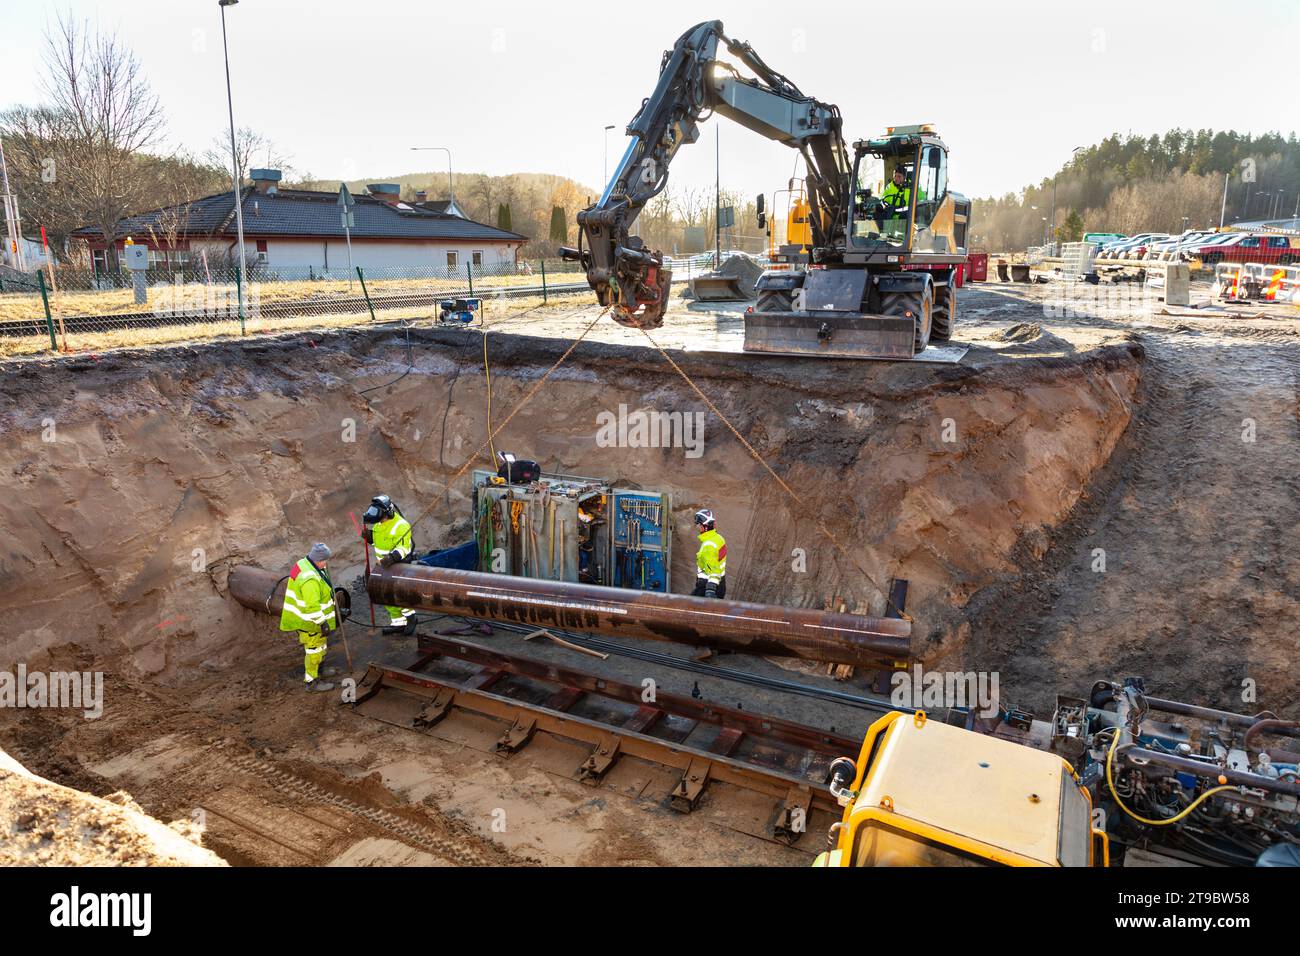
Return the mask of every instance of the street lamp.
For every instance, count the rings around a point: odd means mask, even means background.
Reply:
[[[604,177],[602,183],[602,190],[608,183],[608,132],[614,129],[615,125],[606,125],[604,128]]]
[[[450,149],[446,147],[438,146],[436,147],[410,147],[414,151],[443,151],[447,153],[448,161],[449,191],[450,203],[451,207],[455,207],[453,174],[452,169],[452,154]]]
[[[238,253],[238,284],[237,292],[241,334],[245,331],[244,287],[246,283],[246,267],[239,170],[236,143],[236,136],[226,34],[225,8],[237,4],[239,0],[218,0],[221,12],[223,43],[223,57],[225,65],[232,160],[232,176],[233,194],[236,216]]]
[[[1052,205],[1051,206],[1051,226],[1054,230],[1056,223],[1056,204],[1057,182],[1059,171],[1053,175]],[[1086,148],[1082,146],[1077,146],[1072,151],[1071,163],[1077,154]]]

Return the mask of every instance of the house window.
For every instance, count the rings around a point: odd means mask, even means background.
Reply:
[[[446,262],[449,269],[457,267],[458,263],[458,253],[455,251],[448,251],[446,254]]]
[[[482,266],[483,262],[483,250],[477,250],[472,253],[472,261],[474,266]]]
[[[268,262],[268,246],[266,240],[256,240],[256,260],[259,265],[266,265]]]
[[[94,273],[99,274],[107,272],[107,257],[106,250],[94,250],[92,254]]]

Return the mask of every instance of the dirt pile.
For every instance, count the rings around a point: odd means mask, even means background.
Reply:
[[[724,261],[718,271],[720,275],[736,278],[738,286],[746,296],[752,298],[756,296],[755,285],[763,270],[754,260],[747,256],[739,255],[733,255]]]
[[[125,792],[117,792],[104,799],[62,786],[33,774],[0,749],[0,866],[30,865],[81,866],[222,866],[226,862],[198,844],[197,835],[184,827],[170,827],[145,814]]]

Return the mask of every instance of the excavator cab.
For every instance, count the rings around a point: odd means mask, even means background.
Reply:
[[[849,240],[851,252],[884,257],[914,254],[919,256],[964,254],[970,202],[948,188],[947,146],[935,136],[929,124],[909,127],[892,127],[884,138],[855,143],[854,189]]]

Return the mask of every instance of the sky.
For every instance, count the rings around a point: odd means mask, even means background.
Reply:
[[[243,0],[227,11],[235,120],[271,138],[297,169],[321,179],[379,177],[446,168],[445,152],[413,152],[411,146],[448,147],[454,171],[495,173],[542,172],[566,175],[596,190],[623,153],[625,127],[656,83],[662,53],[692,24],[714,17],[808,95],[841,106],[847,141],[877,135],[887,126],[931,121],[949,146],[952,183],[970,196],[998,195],[1042,180],[1068,160],[1072,150],[1115,133],[1151,133],[1181,127],[1290,132],[1297,124],[1284,82],[1290,71],[1224,44],[1226,30],[1282,52],[1298,48],[1300,5],[1292,0],[1238,0],[1229,7],[1213,2],[970,3],[923,0],[917,3],[663,2],[634,4],[497,0],[453,4],[426,0]],[[203,152],[228,128],[220,11],[216,0],[72,0],[56,3],[7,1],[0,43],[0,108],[42,101],[42,35],[60,10],[119,34],[134,50],[169,116],[167,150]],[[716,117],[705,124],[699,143],[681,150],[670,172],[673,185],[712,188],[717,143],[724,187],[750,195],[782,188],[792,173],[796,152]]]

